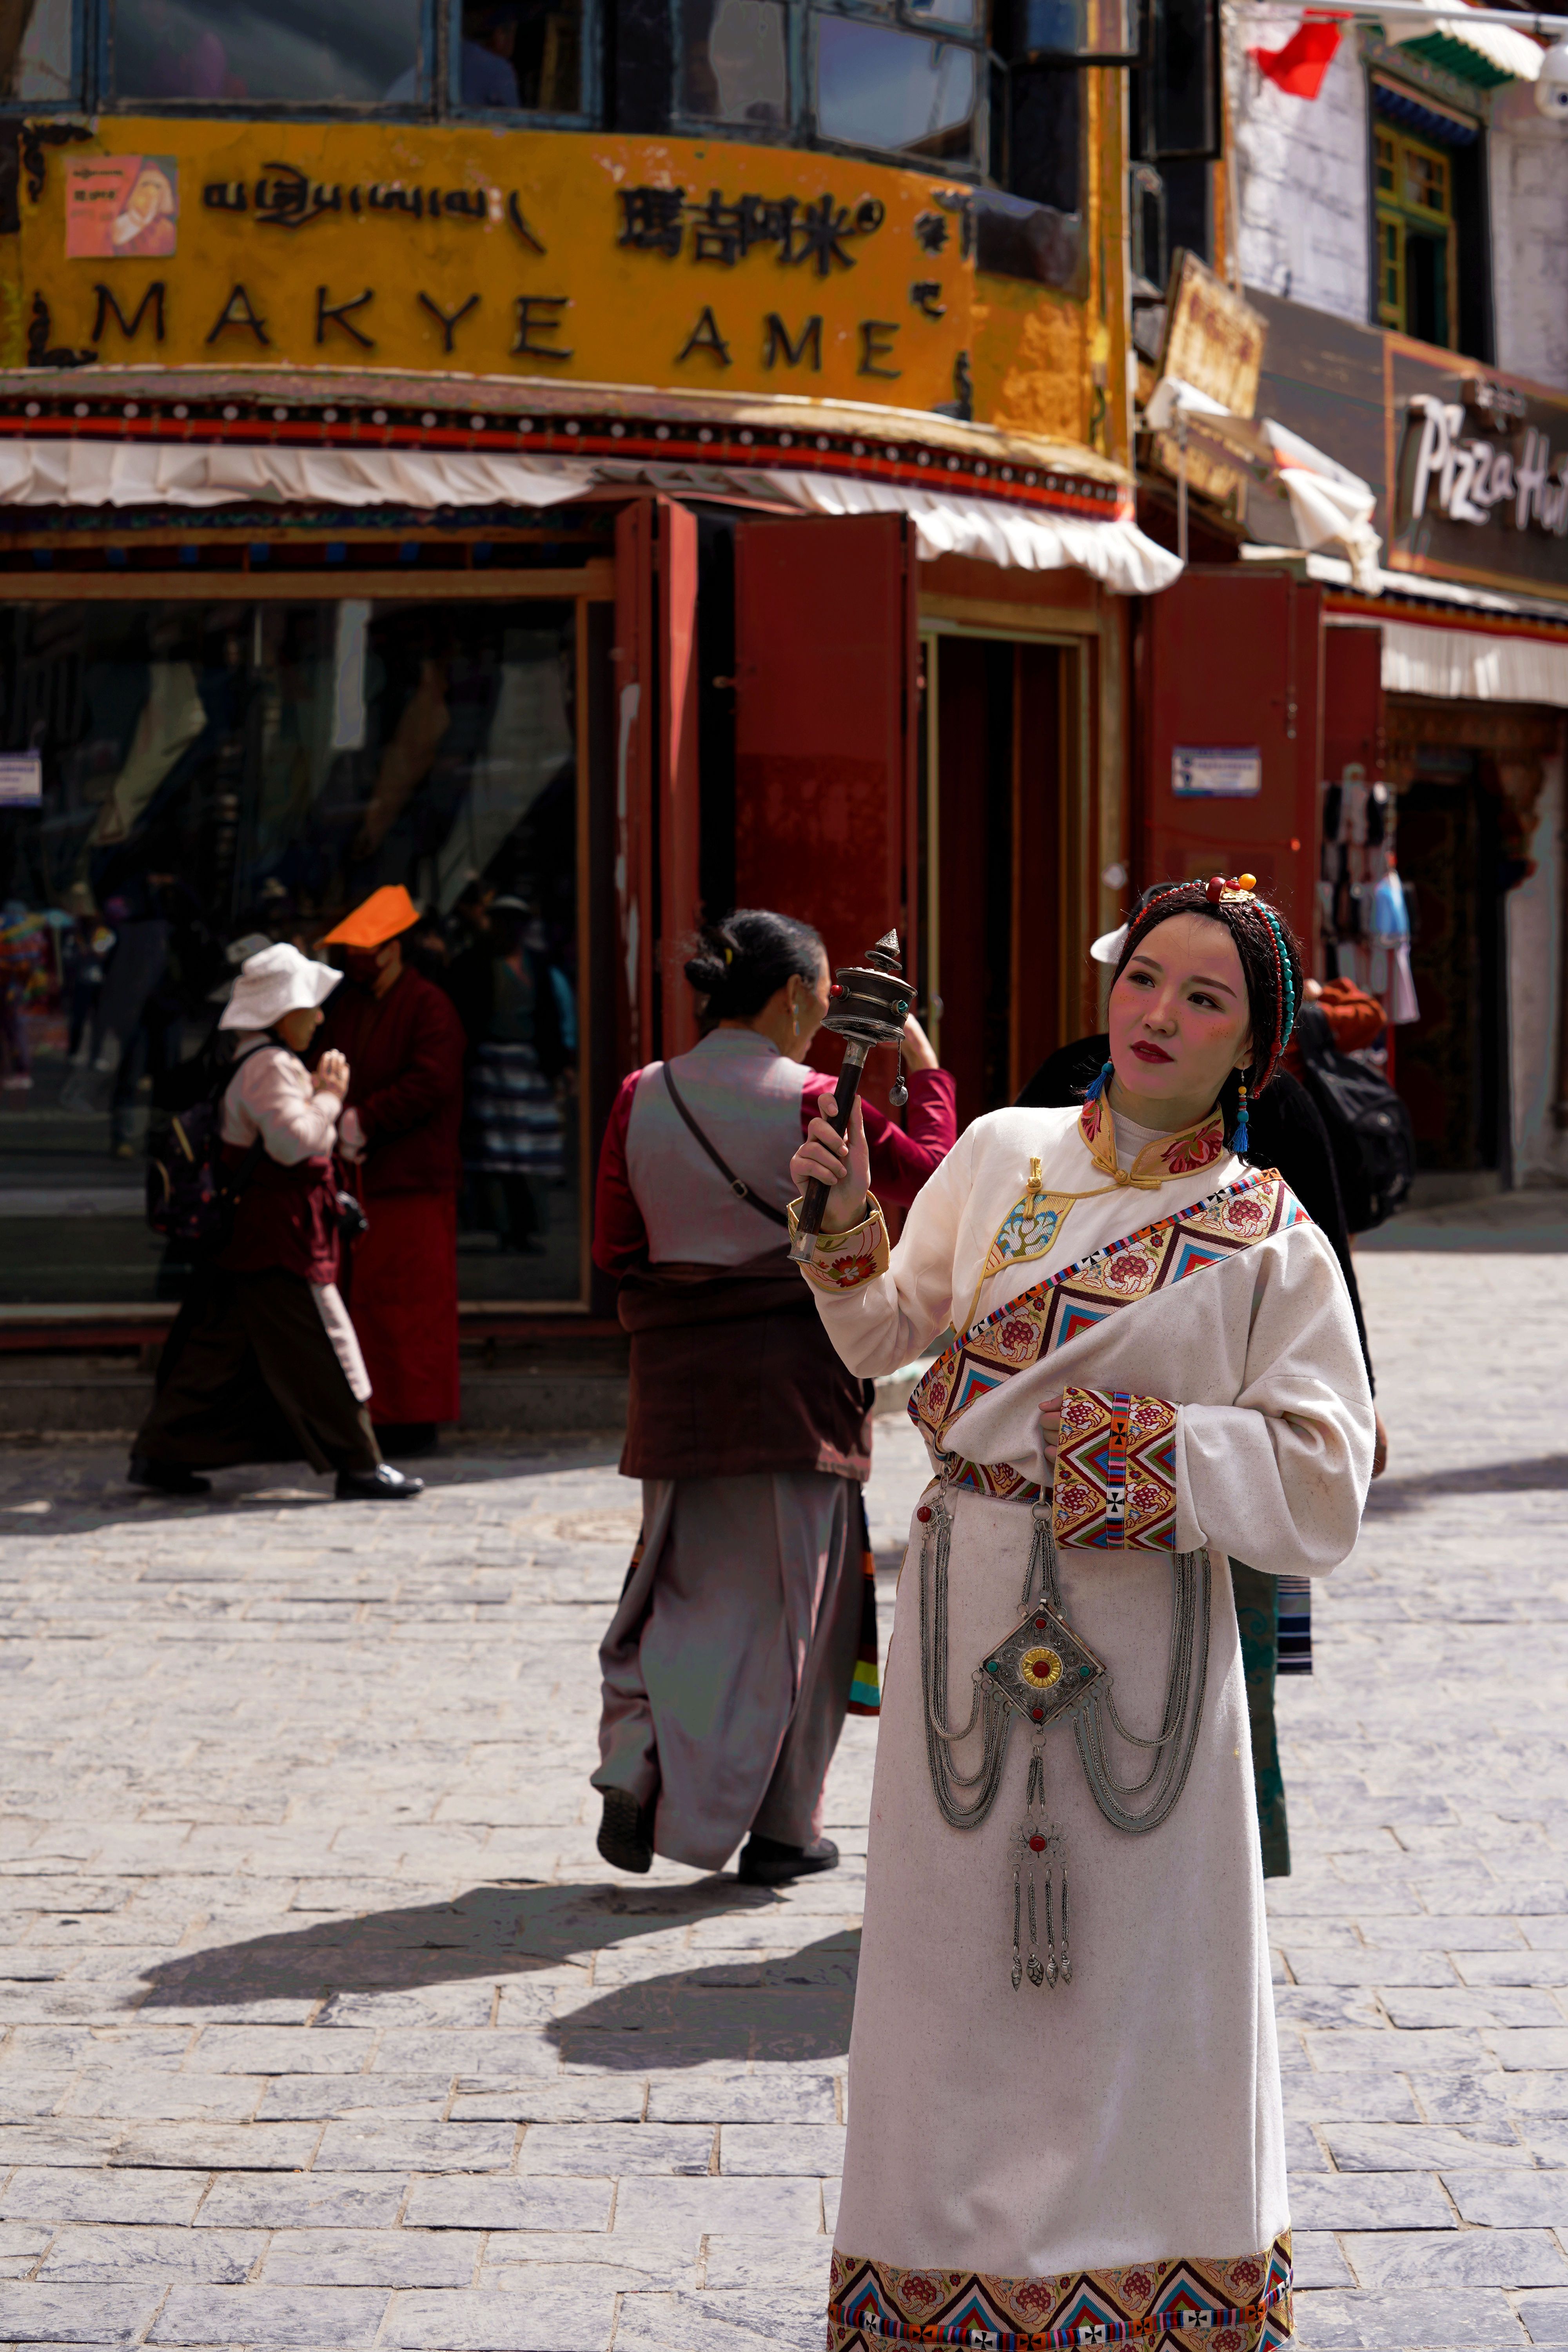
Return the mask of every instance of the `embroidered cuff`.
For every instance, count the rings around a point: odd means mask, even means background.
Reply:
[[[870,1213],[862,1223],[843,1232],[820,1234],[812,1260],[800,1265],[801,1272],[815,1287],[831,1293],[852,1289],[889,1271],[889,1244],[883,1214],[874,1195],[867,1195]],[[802,1202],[798,1199],[789,1205],[789,1224],[792,1243],[797,1231],[797,1213]]]
[[[1162,1399],[1068,1387],[1064,1395],[1053,1500],[1053,1531],[1058,1546],[1107,1549],[1170,1551],[1175,1548],[1176,1493],[1175,1457],[1177,1407]]]

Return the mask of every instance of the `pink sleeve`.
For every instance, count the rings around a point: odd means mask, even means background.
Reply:
[[[952,1073],[938,1069],[906,1072],[910,1098],[902,1128],[869,1103],[864,1105],[866,1131],[870,1150],[871,1187],[882,1205],[907,1207],[956,1142],[955,1083]],[[831,1075],[810,1071],[802,1096],[803,1135],[822,1097],[833,1090]]]
[[[247,1145],[259,1135],[268,1158],[288,1167],[332,1153],[342,1102],[334,1090],[315,1091],[309,1075],[291,1053],[278,1047],[251,1054],[228,1087],[225,1097],[222,1133],[225,1141]]]
[[[592,1255],[595,1265],[604,1273],[619,1278],[648,1248],[644,1217],[630,1187],[626,1159],[626,1140],[632,1105],[641,1072],[634,1072],[624,1081],[614,1104],[602,1143],[597,1172]]]

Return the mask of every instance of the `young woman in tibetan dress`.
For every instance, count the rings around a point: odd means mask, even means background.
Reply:
[[[1260,2352],[1291,2335],[1289,2232],[1280,2093],[1246,1703],[1227,1555],[1277,1575],[1323,1574],[1353,1548],[1372,1464],[1374,1419],[1353,1318],[1334,1255],[1275,1172],[1244,1166],[1247,1102],[1271,1076],[1300,1000],[1301,972],[1288,930],[1245,877],[1155,891],[1132,918],[1110,998],[1110,1059],[1081,1110],[1001,1110],[972,1126],[921,1192],[890,1255],[854,1122],[847,1147],[818,1117],[792,1164],[796,1181],[834,1181],[809,1275],[825,1326],[847,1367],[868,1377],[910,1360],[950,1324],[958,1334],[910,1401],[938,1475],[916,1507],[887,1677],[873,1792],[864,1936],[851,2049],[849,2136],[830,2288],[828,2352],[910,2341],[1036,2347],[1106,2342]]]

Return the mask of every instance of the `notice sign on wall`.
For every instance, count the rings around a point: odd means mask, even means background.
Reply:
[[[43,800],[41,752],[34,751],[19,754],[0,755],[0,807],[39,806]]]
[[[1254,747],[1196,747],[1178,745],[1173,749],[1173,791],[1177,797],[1255,797],[1261,793],[1262,766],[1260,749]]]

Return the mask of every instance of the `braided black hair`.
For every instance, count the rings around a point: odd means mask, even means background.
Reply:
[[[792,977],[816,982],[826,958],[824,943],[815,929],[795,919],[765,909],[739,909],[719,921],[701,926],[696,952],[684,964],[685,976],[705,1003],[702,1011],[707,1021],[752,1018]]]

